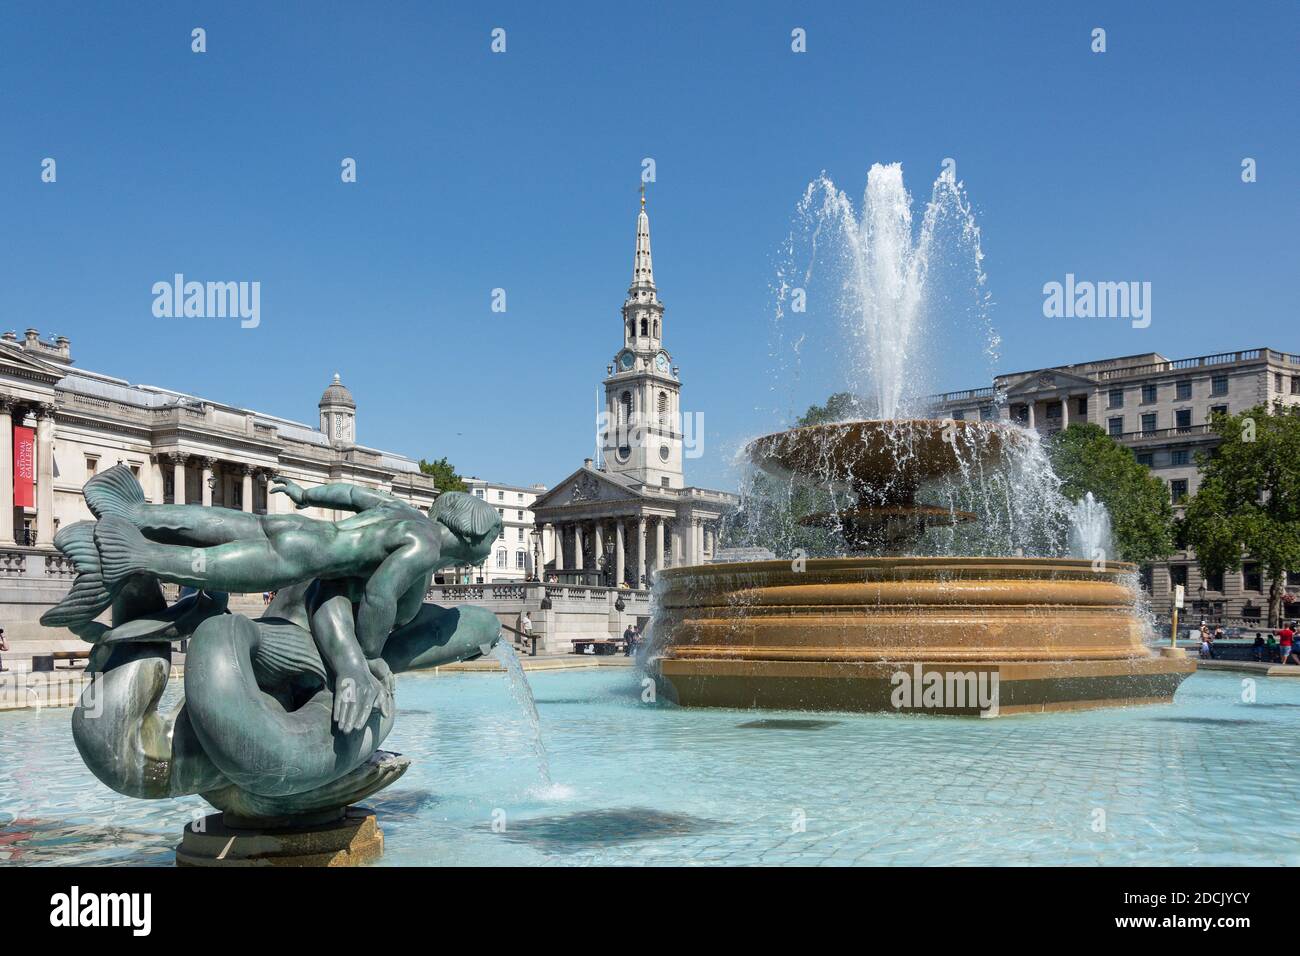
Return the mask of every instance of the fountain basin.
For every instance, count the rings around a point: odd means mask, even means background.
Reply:
[[[1196,664],[1191,660],[1156,656],[1143,644],[1143,627],[1134,612],[1132,594],[1122,579],[1136,570],[1131,564],[1109,563],[1100,571],[1084,560],[1017,558],[850,557],[680,567],[663,571],[655,629],[657,673],[664,693],[682,705],[854,711],[901,710],[964,714],[988,710],[954,698],[936,704],[902,705],[896,692],[904,681],[953,683],[967,674],[996,687],[998,714],[1168,701]]]

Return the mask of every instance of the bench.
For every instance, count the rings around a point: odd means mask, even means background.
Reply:
[[[56,661],[61,660],[74,661],[78,659],[84,659],[88,661],[90,649],[81,650],[53,650],[47,653],[32,655],[32,672],[51,672],[55,669]]]

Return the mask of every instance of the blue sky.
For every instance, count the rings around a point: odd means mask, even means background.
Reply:
[[[823,168],[857,200],[871,163],[900,161],[914,196],[923,198],[944,157],[953,157],[979,216],[1004,371],[1155,350],[1174,357],[1265,345],[1300,352],[1293,281],[1297,273],[1297,6],[1293,3],[506,4],[362,3],[9,3],[0,30],[0,326],[68,335],[81,366],[313,422],[317,397],[337,369],[359,400],[359,440],[419,457],[449,456],[463,472],[521,484],[559,481],[589,453],[595,390],[621,340],[619,312],[630,278],[640,160],[657,163],[649,195],[657,281],[665,304],[667,344],[682,370],[685,408],[705,414],[705,456],[688,464],[691,482],[730,486],[736,445],[843,384],[816,357],[835,355],[834,335],[807,344],[807,373],[774,396],[772,276],[802,188]],[[1065,276],[1153,283],[1153,324],[1042,317],[1042,285]],[[261,324],[153,317],[151,285],[178,272],[195,279],[260,281]],[[987,384],[988,365],[953,354],[936,386],[943,390]],[[358,160],[358,183],[340,182],[342,157]],[[208,52],[191,53],[190,30],[206,28]],[[807,54],[790,52],[792,28],[807,30]],[[506,29],[507,53],[489,52],[492,28]],[[57,159],[57,183],[40,182],[42,158]],[[1107,52],[1091,53],[1091,29],[1107,29]],[[1242,158],[1257,160],[1258,182],[1241,182]],[[489,310],[495,287],[507,290],[507,312]]]

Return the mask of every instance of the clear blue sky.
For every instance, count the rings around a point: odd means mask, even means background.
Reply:
[[[736,443],[774,426],[771,281],[779,248],[804,185],[823,168],[857,199],[871,163],[901,161],[914,194],[924,196],[944,157],[953,157],[978,210],[1005,371],[1152,350],[1179,356],[1266,345],[1300,352],[1297,316],[1297,3],[519,3],[9,3],[0,22],[0,326],[69,335],[81,366],[313,422],[317,397],[337,369],[359,400],[359,440],[419,457],[448,456],[464,472],[516,483],[557,482],[589,453],[595,388],[621,341],[619,310],[630,280],[639,162],[653,156],[659,173],[649,192],[656,274],[666,311],[667,344],[683,371],[685,408],[705,412],[707,453],[688,470],[691,482],[729,486]],[[1042,284],[1065,276],[1153,282],[1153,325],[1042,318]],[[245,331],[232,321],[154,318],[150,286],[178,271],[196,279],[261,281],[261,327]],[[941,387],[986,385],[986,367],[974,361]],[[840,383],[805,381],[793,401],[817,400]],[[356,157],[359,183],[340,183],[342,157]],[[507,29],[507,54],[490,54],[489,31]],[[807,29],[808,53],[790,52],[791,28]],[[1240,182],[1242,157],[1257,159],[1259,182]],[[56,158],[58,183],[40,183],[40,161]],[[190,52],[190,30],[206,28],[208,53]],[[1093,27],[1107,29],[1107,53],[1089,52]],[[489,311],[492,288],[507,289],[508,312]]]

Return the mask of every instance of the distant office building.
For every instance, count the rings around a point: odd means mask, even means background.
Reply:
[[[1176,512],[1198,487],[1197,453],[1211,449],[1217,440],[1207,423],[1214,412],[1235,414],[1253,406],[1278,402],[1300,406],[1300,355],[1262,348],[1174,360],[1148,353],[997,376],[992,386],[934,396],[937,414],[968,420],[1012,419],[1048,437],[1072,423],[1089,422],[1102,427],[1167,484]],[[1202,577],[1192,551],[1181,551],[1168,561],[1142,569],[1155,611],[1166,614],[1172,607],[1173,586],[1183,584],[1192,613],[1249,620],[1266,619],[1269,584],[1261,575],[1259,565],[1247,561],[1241,569],[1212,577]],[[1287,593],[1300,597],[1300,568],[1288,574]]]
[[[519,582],[537,578],[537,568],[549,558],[542,535],[535,529],[532,507],[538,496],[546,492],[546,485],[536,484],[526,487],[496,483],[474,477],[462,479],[470,492],[494,507],[502,518],[502,530],[490,553],[482,564],[471,568],[447,569],[438,576],[438,583],[457,584],[511,582]]]

